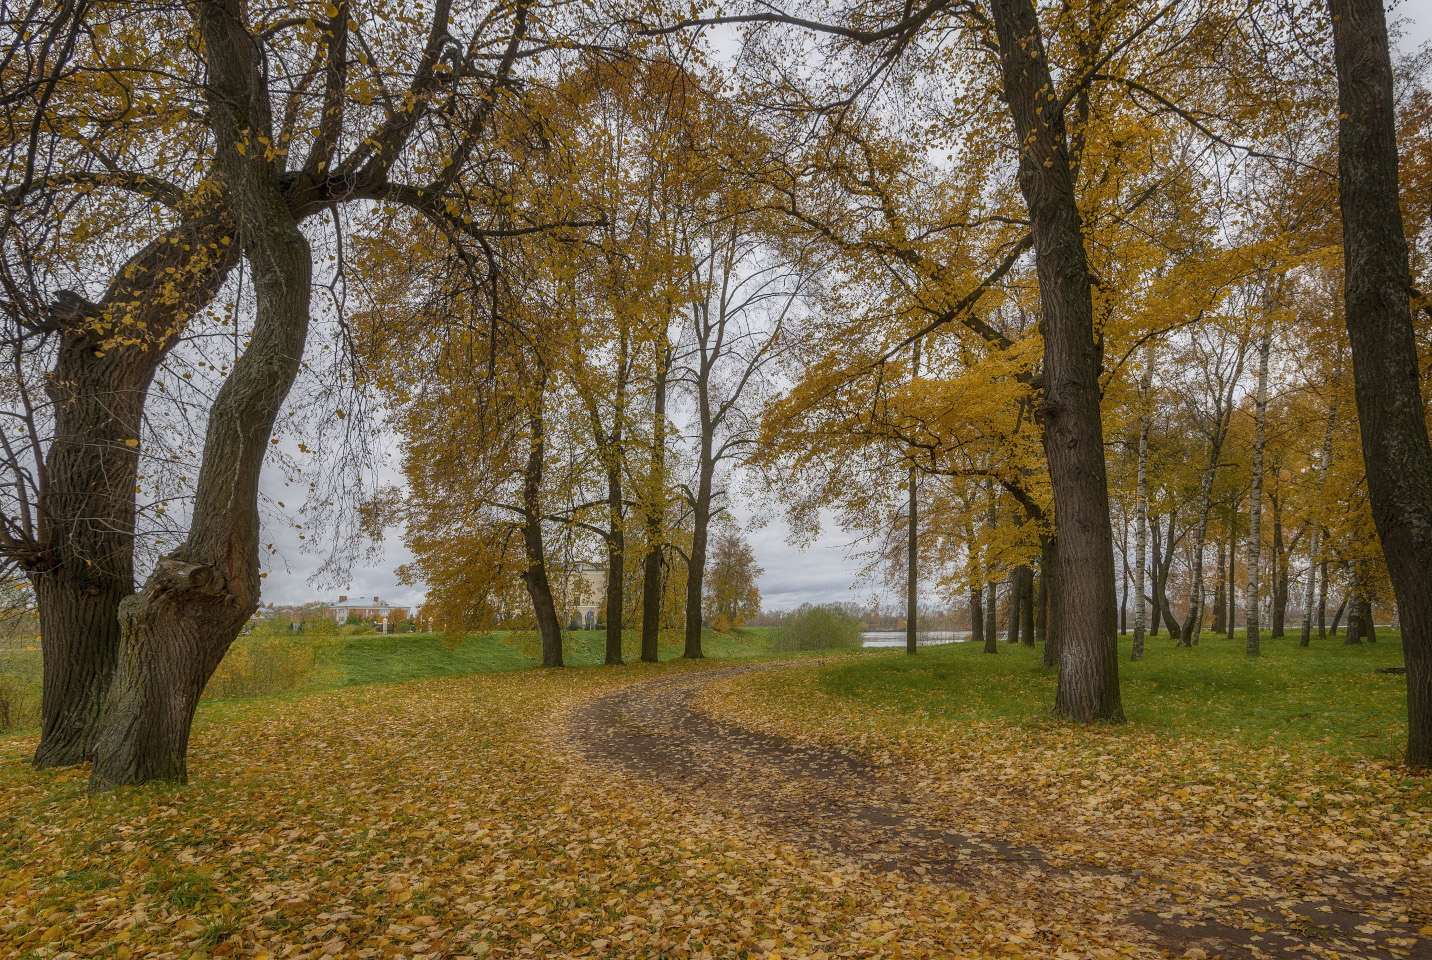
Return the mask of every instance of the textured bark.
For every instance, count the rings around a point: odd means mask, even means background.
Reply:
[[[41,738],[33,760],[37,768],[74,764],[91,758],[101,711],[119,657],[119,603],[134,592],[133,535],[142,407],[156,371],[192,314],[210,302],[237,260],[237,246],[226,242],[233,230],[227,197],[207,181],[186,204],[180,224],[130,258],[97,305],[69,295],[50,312],[61,336],[55,366],[45,384],[54,415],[53,439],[46,456],[45,478],[36,507],[36,539],[32,553],[18,558],[35,588],[44,664]]]
[[[660,346],[654,395],[650,487],[646,516],[647,550],[644,562],[642,631],[641,638],[641,661],[654,663],[659,660],[659,635],[663,588],[662,561],[665,532],[666,391],[671,355],[664,341]]]
[[[1266,422],[1269,358],[1271,347],[1271,329],[1266,329],[1258,342],[1259,360],[1255,406],[1255,431],[1251,480],[1247,558],[1247,585],[1245,599],[1246,650],[1248,657],[1260,656],[1260,624],[1261,590],[1260,575],[1261,553],[1261,522]]]
[[[216,139],[218,161],[231,190],[241,247],[251,267],[256,303],[255,323],[249,345],[218,392],[210,413],[189,535],[179,548],[161,560],[141,590],[121,604],[121,651],[96,747],[90,789],[187,777],[187,748],[193,712],[204,685],[257,605],[259,597],[257,492],[259,475],[275,419],[299,369],[308,326],[311,271],[311,251],[283,194],[280,161],[269,157],[249,139],[272,131],[266,81],[258,46],[244,26],[242,0],[225,0],[197,5],[209,76],[205,89]]]
[[[998,40],[1005,97],[1020,145],[1018,180],[1030,214],[1040,289],[1044,359],[1043,438],[1053,494],[1058,541],[1055,599],[1058,610],[1060,669],[1055,707],[1057,714],[1076,720],[1123,720],[1118,674],[1113,550],[1100,405],[1101,344],[1095,337],[1091,284],[1081,216],[1076,199],[1061,102],[1054,89],[1033,0],[992,0],[991,7]]]
[[[1338,632],[1339,624],[1348,604],[1348,599],[1345,595],[1341,600],[1339,606],[1335,612],[1329,632],[1329,636],[1336,638]]]
[[[1411,313],[1409,260],[1400,207],[1393,81],[1385,17],[1380,0],[1330,0],[1339,88],[1339,176],[1344,245],[1346,321],[1351,341],[1356,394],[1369,496],[1398,605],[1408,686],[1408,764],[1417,767],[1432,767],[1432,448],[1429,444]]]

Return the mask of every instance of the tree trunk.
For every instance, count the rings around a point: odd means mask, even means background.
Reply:
[[[1308,578],[1305,588],[1303,607],[1303,616],[1300,637],[1300,647],[1310,647],[1314,609],[1315,592],[1317,581],[1318,565],[1316,561],[1316,551],[1318,547],[1318,531],[1315,527],[1310,544],[1310,557],[1308,571]]]
[[[185,217],[164,236],[146,246],[126,263],[97,305],[68,293],[49,313],[61,333],[55,365],[45,384],[53,406],[54,427],[36,509],[36,555],[18,558],[35,588],[44,666],[40,740],[33,761],[41,769],[90,760],[106,696],[119,657],[119,603],[134,592],[133,535],[143,405],[155,373],[191,316],[211,301],[238,259],[238,246],[227,242],[234,230],[227,197],[208,182],[194,191],[203,200],[186,202]]]
[[[1407,675],[1409,723],[1407,761],[1412,767],[1432,767],[1432,451],[1428,439],[1410,305],[1410,270],[1400,205],[1393,82],[1385,18],[1380,0],[1330,0],[1339,88],[1339,178],[1345,257],[1345,315],[1351,341],[1356,394],[1369,496],[1398,605]]]
[[[1356,645],[1361,643],[1365,627],[1362,617],[1363,609],[1363,603],[1360,593],[1362,588],[1360,584],[1355,586],[1349,607],[1348,624],[1345,639],[1345,645]]]
[[[545,419],[543,411],[545,380],[542,376],[535,387],[537,395],[530,416],[529,455],[524,473],[523,500],[523,540],[527,563],[522,578],[532,601],[541,641],[543,667],[563,667],[563,649],[560,623],[556,610],[546,566],[542,522],[541,490],[545,463]]]
[[[1034,619],[1034,637],[1036,642],[1045,642],[1047,630],[1048,600],[1048,589],[1047,576],[1043,563],[1041,562],[1035,594]]]
[[[982,641],[984,634],[983,591],[979,585],[972,585],[970,592],[971,641]]]
[[[1022,645],[1031,647],[1035,644],[1034,625],[1034,576],[1033,569],[1027,565],[1019,567],[1021,606],[1021,626],[1020,641]]]
[[[659,661],[659,636],[663,588],[662,561],[664,540],[666,500],[665,458],[667,378],[671,360],[669,349],[663,337],[658,346],[660,353],[654,390],[653,427],[651,462],[646,520],[647,541],[644,565],[641,661],[655,663]]]
[[[1056,667],[1060,665],[1060,611],[1057,604],[1059,583],[1054,576],[1046,575],[1043,580],[1047,600],[1046,609],[1046,618],[1042,662],[1044,666]],[[1044,569],[1052,571],[1056,569],[1058,560],[1058,542],[1056,538],[1045,540],[1042,544],[1041,565]]]
[[[1246,650],[1248,657],[1260,656],[1260,606],[1261,520],[1266,423],[1269,360],[1272,332],[1268,325],[1259,340],[1259,361],[1255,410],[1255,431],[1251,480],[1247,558],[1247,583],[1245,601]]]
[[[1347,609],[1348,599],[1345,595],[1341,600],[1339,606],[1335,612],[1329,633],[1330,636],[1336,638],[1338,631],[1340,622],[1344,612]]]
[[[1235,504],[1229,523],[1228,562],[1226,585],[1226,596],[1227,608],[1225,622],[1225,632],[1230,639],[1233,635],[1236,627],[1236,546],[1238,539],[1236,527],[1239,514],[1238,504]]]
[[[907,577],[906,590],[906,651],[908,655],[915,655],[918,647],[918,526],[917,473],[915,467],[911,465],[908,475]],[[918,366],[918,350],[914,356]]]
[[[1304,612],[1300,645],[1304,647],[1310,646],[1314,595],[1314,583],[1318,582],[1319,566],[1321,570],[1320,591],[1318,595],[1318,636],[1323,639],[1326,601],[1326,560],[1319,564],[1319,554],[1322,547],[1320,540],[1322,528],[1315,523],[1312,528],[1309,547],[1309,576],[1304,599]],[[1316,493],[1320,500],[1324,490],[1328,468],[1330,462],[1333,431],[1338,409],[1338,399],[1336,394],[1330,406],[1320,457]]]
[[[625,546],[621,472],[619,467],[608,466],[608,499],[609,529],[607,538],[608,558],[605,623],[605,651],[604,664],[620,666],[623,662],[623,622],[624,608]]]
[[[703,657],[702,644],[702,626],[704,568],[711,514],[710,504],[712,492],[714,465],[711,458],[711,438],[703,438],[697,494],[693,508],[693,535],[688,567],[684,658],[699,659]]]
[[[1094,330],[1091,280],[1064,125],[1062,104],[1054,89],[1033,0],[992,0],[991,7],[998,40],[1005,96],[1021,148],[1018,178],[1030,214],[1041,297],[1044,352],[1043,438],[1053,495],[1058,544],[1054,596],[1058,611],[1060,666],[1055,709],[1060,716],[1082,721],[1123,719],[1119,684],[1112,538],[1100,404],[1101,343]]]
[[[1150,344],[1145,372],[1140,384],[1140,426],[1138,446],[1135,504],[1135,559],[1133,585],[1135,592],[1134,626],[1130,660],[1141,661],[1144,655],[1144,641],[1146,614],[1145,582],[1147,565],[1148,523],[1147,501],[1148,497],[1148,450],[1152,419],[1150,401],[1153,366],[1153,348]],[[1157,612],[1155,618],[1155,632],[1157,628]]]
[[[1283,638],[1288,590],[1288,560],[1281,519],[1281,498],[1271,498],[1273,526],[1273,543],[1272,572],[1273,582],[1270,638]]]
[[[1363,626],[1363,633],[1368,642],[1372,643],[1376,643],[1376,628],[1371,601],[1365,598],[1362,602],[1360,618]]]
[[[1204,550],[1209,516],[1212,482],[1218,454],[1215,450],[1211,455],[1210,463],[1204,471],[1200,486],[1200,507],[1193,548],[1193,573],[1188,602],[1188,609],[1181,631],[1178,646],[1188,647],[1196,644],[1202,624],[1205,585],[1203,571]]]
[[[1224,544],[1220,542],[1217,546],[1217,560],[1214,598],[1213,602],[1214,616],[1211,628],[1214,633],[1227,633],[1225,594],[1224,589],[1226,568],[1225,563],[1226,549]]]
[[[183,545],[159,562],[141,590],[120,605],[121,644],[118,668],[109,691],[89,785],[93,791],[125,784],[187,779],[187,747],[194,709],[205,684],[259,603],[257,494],[259,475],[274,423],[299,369],[310,316],[311,252],[283,194],[281,158],[257,147],[258,136],[274,138],[260,47],[244,25],[242,0],[225,0],[197,5],[209,78],[205,88],[219,163],[232,192],[241,247],[250,264],[255,295],[255,323],[249,344],[218,392],[211,409],[189,533]]]
[[[1017,568],[1011,572],[1008,582],[1008,618],[1006,642],[1012,644],[1018,644],[1020,639],[1019,632],[1022,613],[1022,581],[1021,568]]]
[[[997,653],[997,585],[992,580],[987,586],[985,593],[984,638],[984,652],[990,654]]]
[[[1318,625],[1318,639],[1325,639],[1327,634],[1326,627],[1328,563],[1324,559],[1319,565],[1319,584],[1317,617]]]

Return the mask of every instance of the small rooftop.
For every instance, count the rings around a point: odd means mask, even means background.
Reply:
[[[339,597],[337,601],[326,605],[330,607],[348,607],[359,608],[382,607],[393,607],[397,605],[386,602],[375,596],[370,599],[366,598],[350,598],[346,595]]]

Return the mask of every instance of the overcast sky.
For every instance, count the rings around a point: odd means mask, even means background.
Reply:
[[[765,523],[753,523],[753,506],[737,497],[733,512],[746,527],[745,533],[764,572],[759,585],[766,609],[789,609],[802,603],[873,599],[870,588],[856,588],[861,563],[853,557],[849,537],[828,525],[821,539],[802,550],[788,542],[789,529],[779,517],[767,517]],[[283,604],[334,599],[341,594],[380,598],[396,604],[417,605],[424,597],[423,587],[398,585],[395,569],[412,558],[395,529],[386,540],[380,560],[354,570],[351,581],[330,589],[310,583],[321,558],[301,551],[299,532],[276,516],[266,517],[266,540],[275,543],[276,555],[265,558],[264,602]],[[1397,48],[1408,54],[1432,38],[1432,0],[1402,0],[1392,6],[1391,18],[1404,20]],[[284,499],[285,490],[281,471],[265,469],[263,491],[274,500]],[[379,470],[379,480],[397,483],[395,450],[389,449]],[[945,603],[949,600],[927,593],[923,602]]]

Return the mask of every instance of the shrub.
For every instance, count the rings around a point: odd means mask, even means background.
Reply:
[[[837,648],[859,648],[862,643],[862,632],[860,622],[841,609],[833,607],[804,605],[793,615],[782,622],[775,630],[775,650],[788,652]]]
[[[9,674],[0,673],[0,732],[6,731],[30,725],[38,719],[37,703],[19,677]]]
[[[326,646],[309,641],[260,634],[240,638],[233,644],[205,689],[205,697],[216,698],[270,696],[293,690],[312,677],[327,650]]]

